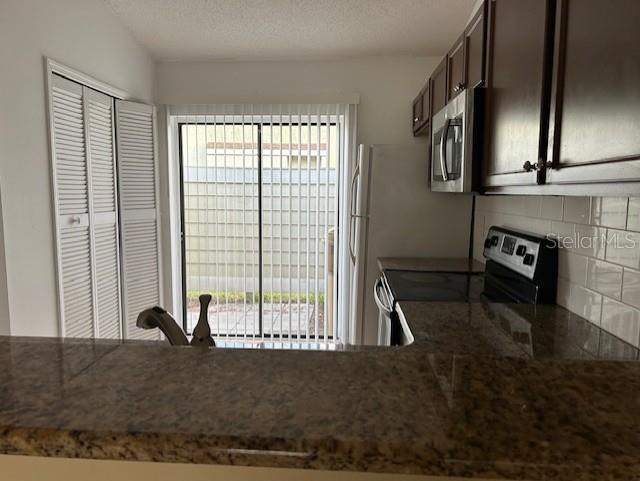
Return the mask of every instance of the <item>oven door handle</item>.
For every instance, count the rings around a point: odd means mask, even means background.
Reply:
[[[377,306],[387,315],[391,315],[391,307],[384,304],[379,295],[380,289],[384,289],[381,278],[378,278],[374,286],[374,298]]]
[[[446,140],[448,135],[448,131],[451,123],[451,119],[447,118],[444,123],[441,136],[440,149],[440,163],[442,174],[443,181],[448,181],[448,176],[446,164]]]

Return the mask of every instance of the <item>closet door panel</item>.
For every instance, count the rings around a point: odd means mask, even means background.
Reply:
[[[118,241],[116,224],[96,225],[94,233],[95,247],[96,283],[98,322],[98,337],[103,338],[121,339],[121,316],[120,293],[118,256],[117,251]]]
[[[83,337],[87,338],[94,337],[94,308],[89,227],[83,226],[62,228],[60,232],[60,256],[61,260],[62,294],[64,322],[64,337]]]
[[[134,339],[159,339],[159,330],[142,330],[136,326],[137,315],[144,309],[161,304],[157,199],[157,170],[154,131],[154,112],[152,106],[130,102],[116,101],[118,160],[119,170],[123,260],[123,297],[125,316],[125,338]]]
[[[54,75],[52,91],[52,110],[56,176],[58,213],[62,216],[77,216],[81,214],[88,214],[88,208],[86,154],[84,128],[83,89],[80,85]]]
[[[92,233],[94,249],[95,279],[97,322],[97,338],[121,338],[121,316],[118,231],[117,225],[117,193],[115,159],[113,98],[85,87],[85,100],[89,151]]]
[[[87,157],[85,131],[84,91],[82,86],[54,74],[51,80],[50,107],[52,146],[52,169],[54,192],[56,223],[56,238],[60,312],[61,320],[61,335],[68,337],[93,337],[95,333],[95,321],[93,275],[91,256],[91,236],[89,224],[89,209]]]

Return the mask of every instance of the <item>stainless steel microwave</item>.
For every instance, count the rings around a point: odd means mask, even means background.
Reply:
[[[434,115],[432,121],[431,163],[430,176],[431,190],[441,192],[471,192],[477,189],[479,182],[482,147],[482,135],[484,90],[480,88],[464,90],[453,99],[441,110]]]

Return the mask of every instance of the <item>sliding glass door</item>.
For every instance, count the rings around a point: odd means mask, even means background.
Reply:
[[[300,341],[321,341],[335,339],[337,328],[335,320],[335,230],[337,215],[341,135],[341,117],[326,107],[311,106],[300,113],[283,112],[271,108],[269,113],[193,116],[180,123],[180,152],[182,173],[184,302],[185,329],[190,332],[197,321],[199,313],[198,295],[208,292],[214,297],[208,310],[210,325],[216,338]]]
[[[213,333],[233,336],[242,335],[255,336],[260,334],[260,317],[256,307],[259,303],[260,284],[259,175],[258,125],[228,124],[187,124],[180,126],[182,167],[183,219],[183,250],[185,329],[190,333],[198,320],[199,310],[199,295],[206,293],[213,295],[208,315]]]

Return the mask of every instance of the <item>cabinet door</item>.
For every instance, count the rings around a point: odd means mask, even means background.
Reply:
[[[466,52],[465,51],[466,63],[466,86],[469,88],[475,88],[483,85],[485,78],[485,61],[486,27],[486,2],[480,8],[470,23],[465,32]]]
[[[422,96],[423,100],[422,105],[422,118],[425,125],[430,122],[432,113],[431,110],[431,82],[429,78],[426,84],[422,91]]]
[[[447,101],[457,96],[465,87],[466,70],[465,53],[465,35],[463,34],[456,42],[447,56],[447,75],[448,79],[447,96]]]
[[[548,154],[553,168],[547,172],[547,181],[552,183],[638,181],[640,176],[640,36],[637,23],[640,18],[640,3],[636,0],[560,0],[557,6],[555,51],[554,56],[554,77]]]
[[[413,103],[413,130],[414,136],[428,135],[428,126],[430,122],[430,100],[431,102],[430,93],[430,81],[428,81],[416,98]]]
[[[445,107],[447,100],[447,90],[448,86],[447,81],[447,59],[445,57],[434,71],[431,78],[431,110],[432,114],[435,114]]]
[[[546,158],[550,84],[549,72],[551,60],[553,31],[552,26],[555,13],[552,8],[552,0],[491,0],[489,7],[489,29],[488,88],[486,102],[486,157],[484,183],[485,187],[509,185],[526,185],[545,181],[528,167],[535,166],[540,158]]]
[[[412,115],[412,125],[414,136],[419,129],[421,122],[421,115],[423,111],[423,96],[421,91],[413,102]]]

